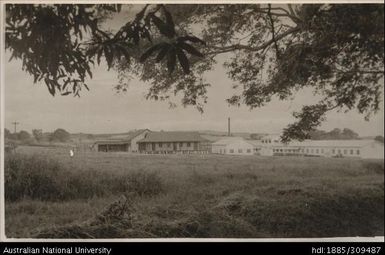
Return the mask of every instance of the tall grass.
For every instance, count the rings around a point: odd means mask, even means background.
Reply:
[[[221,155],[169,155],[165,156],[91,153],[72,158],[61,156],[68,151],[50,151],[40,148],[28,148],[32,151],[50,152],[44,155],[6,155],[5,166],[6,201],[5,205],[6,229],[7,237],[66,238],[127,238],[150,237],[245,237],[249,238],[268,237],[320,237],[343,236],[371,236],[384,234],[384,162],[379,160],[270,157],[228,157]],[[110,203],[123,193],[128,200],[124,202]]]
[[[112,174],[107,171],[83,170],[74,171],[74,169],[68,169],[62,164],[56,160],[45,158],[39,155],[7,154],[5,158],[5,198],[9,201],[16,201],[24,198],[41,200],[46,201],[60,201],[105,196],[124,193],[133,193],[140,196],[151,196],[159,194],[163,189],[163,183],[158,173],[145,171],[131,171],[124,174]]]

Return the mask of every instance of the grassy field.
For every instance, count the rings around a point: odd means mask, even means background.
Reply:
[[[7,237],[103,238],[181,237],[240,238],[366,236],[384,236],[384,161],[374,160],[296,157],[227,156],[223,155],[132,155],[121,153],[109,153],[83,152],[75,154],[74,158],[69,157],[68,148],[30,147],[18,147],[18,155],[6,157],[6,185],[5,224]]]

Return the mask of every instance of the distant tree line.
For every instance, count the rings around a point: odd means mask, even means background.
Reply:
[[[341,129],[337,128],[335,128],[330,131],[319,130],[315,130],[309,133],[310,137],[310,139],[315,140],[343,140],[360,139],[359,134],[352,130],[348,128]],[[267,134],[256,133],[252,133],[249,138],[253,139],[258,140]],[[382,136],[378,136],[374,139],[383,142],[383,138]]]
[[[61,128],[56,129],[54,132],[50,133],[45,133],[40,129],[33,129],[31,134],[28,132],[24,130],[15,133],[11,133],[8,129],[4,128],[4,136],[6,140],[10,140],[17,141],[25,143],[26,142],[66,142],[70,140],[70,133],[65,130]]]
[[[348,128],[344,128],[341,132],[341,129],[337,128],[335,128],[329,132],[321,130],[317,130],[310,132],[310,136],[312,140],[344,140],[359,139],[359,135],[355,132]]]
[[[26,131],[22,130],[18,132],[15,133],[11,133],[8,129],[5,129],[4,135],[5,139],[18,140],[24,141],[30,139],[31,137],[31,135]]]

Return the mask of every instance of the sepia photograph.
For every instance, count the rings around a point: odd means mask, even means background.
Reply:
[[[78,4],[66,2],[2,2],[1,97],[1,219],[2,239],[111,240],[186,240],[250,240],[356,238],[384,240],[384,4],[292,3],[186,3],[86,1]]]

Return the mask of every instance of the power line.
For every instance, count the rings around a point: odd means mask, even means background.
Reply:
[[[16,122],[12,122],[12,123],[14,126],[14,133],[16,133],[17,129],[17,125],[21,123],[14,121]]]

